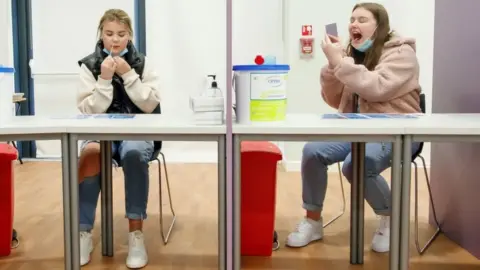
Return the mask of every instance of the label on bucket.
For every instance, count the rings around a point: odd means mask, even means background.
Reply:
[[[266,74],[264,73],[252,73],[250,76],[250,121],[280,121],[285,120],[287,105],[287,73]]]

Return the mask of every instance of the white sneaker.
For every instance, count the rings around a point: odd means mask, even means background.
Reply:
[[[305,246],[314,241],[322,239],[323,235],[323,224],[322,220],[317,221],[307,218],[305,218],[298,224],[295,231],[289,234],[287,238],[286,245],[292,247],[301,247]]]
[[[126,266],[131,269],[135,269],[142,268],[148,264],[148,258],[144,242],[144,236],[141,231],[137,230],[129,233],[129,242],[128,255],[126,261]]]
[[[80,231],[80,265],[83,266],[89,263],[91,259],[91,253],[93,250],[92,235],[90,232],[86,232],[82,231],[81,233]]]
[[[390,217],[388,216],[380,216],[380,219],[379,226],[374,235],[372,242],[372,250],[380,253],[389,252],[390,238]]]

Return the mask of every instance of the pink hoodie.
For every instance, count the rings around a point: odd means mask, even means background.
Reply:
[[[375,69],[371,72],[364,65],[355,65],[352,57],[344,57],[340,63],[333,70],[327,65],[321,69],[321,89],[322,96],[326,103],[344,113],[352,112],[352,93],[357,93],[359,97],[359,112],[364,113],[420,113],[419,96],[421,89],[419,82],[419,66],[416,54],[415,39],[403,38],[394,35],[391,40],[385,43],[383,52]]]

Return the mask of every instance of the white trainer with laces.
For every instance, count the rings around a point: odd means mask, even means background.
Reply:
[[[390,242],[390,217],[388,216],[380,216],[379,226],[374,235],[372,242],[372,250],[380,253],[389,252]]]
[[[307,245],[312,242],[322,239],[323,235],[323,224],[322,220],[316,221],[308,218],[304,218],[300,223],[298,223],[295,231],[289,234],[287,238],[286,245],[292,247],[302,247]]]
[[[91,254],[93,250],[92,234],[89,232],[81,231],[80,234],[80,265],[83,266],[89,263],[91,259]]]
[[[148,257],[144,241],[144,234],[140,231],[129,232],[128,254],[126,261],[126,266],[131,269],[137,269],[142,268],[146,266],[148,262]]]

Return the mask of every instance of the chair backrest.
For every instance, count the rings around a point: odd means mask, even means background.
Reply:
[[[421,111],[422,113],[426,113],[426,107],[425,94],[420,94],[420,105]]]
[[[154,141],[154,151],[152,159],[156,158],[156,155],[157,157],[159,151],[161,151],[162,147],[162,141]],[[161,104],[159,104],[152,113],[153,114],[161,114]]]
[[[426,113],[426,105],[425,94],[420,94],[420,106],[422,113]],[[415,153],[413,153],[412,157],[412,161],[414,161],[421,153],[422,152],[424,143],[422,142],[421,142],[418,149]]]

